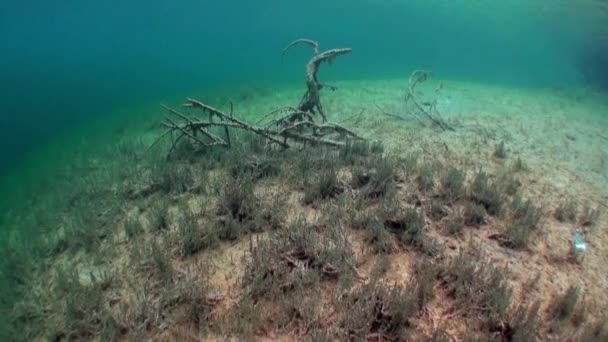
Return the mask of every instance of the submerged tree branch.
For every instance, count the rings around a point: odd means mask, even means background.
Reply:
[[[351,48],[342,48],[329,50],[319,53],[319,43],[309,39],[297,39],[288,45],[283,51],[283,55],[292,47],[299,44],[305,44],[310,45],[313,49],[314,55],[307,64],[306,69],[306,82],[307,90],[302,99],[297,109],[303,112],[316,113],[320,114],[324,122],[326,121],[326,117],[320,101],[320,90],[327,85],[320,84],[317,78],[318,69],[323,62],[331,64],[336,57],[353,52]],[[332,90],[336,90],[336,87],[326,86]]]
[[[422,102],[416,98],[415,91],[415,86],[428,80],[429,74],[427,71],[419,70],[415,70],[411,75],[408,81],[408,87],[405,99],[406,106],[409,103],[413,104],[414,108],[414,115],[418,117],[423,117],[429,120],[443,131],[452,131],[455,129],[443,119],[437,108],[437,97],[431,101]],[[435,91],[436,95],[441,90],[442,86],[440,85]]]
[[[233,111],[233,106],[231,102],[229,114],[195,99],[189,98],[183,106],[207,115],[206,120],[195,117],[191,117],[177,110],[166,106],[162,106],[174,119],[167,117],[161,125],[167,129],[161,134],[153,144],[170,135],[173,139],[167,156],[168,158],[179,142],[185,138],[203,147],[221,146],[230,147],[232,143],[230,130],[235,130],[247,131],[283,148],[288,148],[295,144],[311,144],[333,146],[344,146],[348,140],[362,139],[353,131],[335,123],[327,123],[325,114],[321,105],[319,91],[325,87],[335,91],[335,87],[324,85],[318,82],[317,77],[318,68],[324,62],[330,63],[338,56],[350,53],[350,48],[329,50],[319,53],[319,43],[309,39],[299,39],[290,43],[283,51],[283,55],[293,47],[300,44],[305,44],[312,47],[314,54],[306,66],[306,78],[307,90],[300,104],[296,107],[282,107],[274,110],[262,116],[260,120],[253,124],[235,117]],[[317,112],[322,116],[323,124],[315,123],[314,116]],[[217,134],[218,127],[223,133],[223,137]]]

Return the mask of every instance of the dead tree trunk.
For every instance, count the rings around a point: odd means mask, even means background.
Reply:
[[[317,75],[320,65],[324,62],[332,63],[337,56],[344,55],[352,52],[352,49],[348,48],[333,49],[320,53],[318,43],[312,40],[306,39],[298,39],[289,44],[283,51],[283,55],[292,47],[299,44],[305,44],[310,45],[313,49],[314,55],[307,64],[306,69],[306,82],[307,90],[302,99],[298,107],[299,111],[312,113],[314,114],[319,113],[325,123],[326,117],[320,101],[320,90],[324,87],[329,87],[329,86],[322,84],[318,81]],[[335,87],[331,87],[332,91],[336,89]]]

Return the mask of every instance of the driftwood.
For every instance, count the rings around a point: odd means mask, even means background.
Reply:
[[[361,139],[356,133],[340,125],[333,123],[325,123],[321,124],[315,123],[309,113],[291,109],[280,109],[287,111],[284,115],[271,121],[265,126],[258,126],[239,119],[234,116],[232,111],[233,105],[229,114],[194,99],[188,99],[183,107],[194,109],[208,115],[207,121],[196,117],[191,117],[165,105],[161,106],[176,118],[167,117],[161,125],[167,129],[154,143],[155,144],[161,139],[170,135],[175,136],[168,153],[168,158],[180,141],[185,138],[206,147],[220,146],[231,147],[230,130],[234,129],[251,132],[265,139],[269,142],[284,148],[290,148],[294,143],[335,146],[344,146],[348,140]],[[221,136],[212,132],[211,128],[221,128],[224,134]],[[274,111],[268,114],[275,114],[282,111]],[[267,114],[265,117],[272,116]]]
[[[427,81],[429,77],[429,72],[418,70],[412,73],[408,81],[408,87],[405,99],[406,105],[411,104],[412,110],[412,114],[421,120],[422,119],[427,119],[434,125],[445,131],[452,131],[455,129],[443,119],[437,108],[437,97],[429,101],[422,101],[416,98],[415,91],[415,87],[419,84]],[[435,91],[436,97],[442,88],[441,84]]]
[[[297,108],[300,111],[315,114],[318,112],[325,123],[326,117],[320,101],[320,90],[325,87],[336,90],[336,87],[325,85],[320,83],[317,78],[318,69],[323,62],[332,63],[337,56],[348,54],[352,52],[352,49],[348,48],[331,49],[323,52],[319,52],[319,44],[313,40],[307,39],[299,39],[290,43],[283,51],[283,56],[291,47],[301,44],[305,44],[311,46],[313,49],[314,55],[307,64],[306,69],[306,82],[307,90]]]
[[[254,124],[241,120],[234,116],[232,102],[230,106],[230,112],[226,113],[195,99],[188,99],[183,106],[207,115],[207,120],[196,117],[191,117],[175,109],[161,105],[170,114],[161,125],[167,130],[157,138],[153,145],[167,136],[173,136],[173,141],[168,153],[168,158],[179,142],[185,138],[204,147],[210,147],[217,146],[230,147],[232,143],[230,134],[230,130],[248,131],[265,139],[270,143],[275,144],[283,148],[288,148],[295,144],[306,144],[336,146],[344,146],[348,140],[363,139],[354,132],[338,124],[326,122],[326,118],[320,102],[319,92],[325,86],[317,81],[317,71],[322,62],[331,62],[337,56],[351,52],[351,49],[334,49],[319,53],[319,47],[316,42],[306,39],[298,39],[287,46],[283,51],[284,54],[292,47],[299,44],[309,44],[313,49],[314,55],[307,65],[306,72],[307,90],[300,104],[296,107],[284,107],[276,109],[262,116],[260,120]],[[320,114],[323,120],[321,124],[315,122],[314,117],[316,113]],[[218,127],[222,135],[216,133]]]

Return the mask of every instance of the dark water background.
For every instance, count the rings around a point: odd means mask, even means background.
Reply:
[[[107,1],[73,0],[55,1],[26,0],[0,3],[0,74],[1,132],[0,175],[7,172],[30,152],[56,135],[94,117],[164,96],[173,96],[192,90],[244,84],[267,85],[276,82],[298,82],[302,80],[303,59],[311,52],[301,47],[282,62],[280,55],[281,49],[294,38],[309,37],[320,41],[322,48],[352,47],[355,53],[339,62],[339,67],[323,69],[323,73],[346,79],[372,79],[404,77],[414,68],[430,68],[442,78],[522,86],[565,86],[581,82],[581,60],[597,60],[599,41],[606,45],[606,6],[603,2],[510,0],[503,1],[423,0],[310,0],[306,1],[262,0]]]

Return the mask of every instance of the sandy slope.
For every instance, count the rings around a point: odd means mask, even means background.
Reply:
[[[339,90],[323,92],[322,100],[330,121],[341,122],[368,138],[383,141],[390,153],[400,154],[419,153],[422,159],[461,164],[470,178],[479,167],[498,177],[511,171],[512,162],[521,157],[528,169],[518,175],[525,196],[543,205],[543,235],[533,242],[530,250],[517,252],[501,247],[487,236],[501,228],[492,222],[482,230],[470,229],[472,238],[483,243],[483,247],[496,264],[508,266],[513,275],[511,281],[516,291],[515,300],[529,302],[530,297],[542,299],[545,304],[572,284],[582,284],[584,298],[597,307],[594,311],[606,316],[608,279],[608,167],[608,100],[586,89],[516,89],[458,82],[444,82],[438,99],[438,109],[456,128],[451,132],[441,132],[434,128],[425,126],[407,112],[404,102],[406,79],[382,81],[355,81],[335,82]],[[228,100],[235,103],[235,115],[254,121],[267,112],[278,107],[296,104],[302,95],[302,85],[272,89],[244,85],[240,90],[220,95],[197,93],[189,94],[215,107],[228,108]],[[564,199],[575,199],[582,207],[588,203],[604,212],[595,228],[588,236],[589,251],[580,265],[568,261],[571,232],[576,225],[569,223],[560,223],[551,216],[553,211]],[[158,124],[162,112],[147,106],[145,111],[131,115],[110,134],[113,144],[121,139],[138,140],[142,137],[145,143],[151,143],[159,133]],[[211,279],[232,300],[241,270],[235,269],[235,261],[249,247],[248,240],[231,246],[225,246],[212,253],[217,271]],[[401,253],[393,256],[390,279],[405,279],[412,254]],[[493,155],[496,145],[503,140],[508,151],[507,159],[496,159]],[[435,81],[420,87],[420,95],[426,99],[440,85]],[[538,274],[540,279],[537,289],[528,294],[523,284]],[[467,244],[466,239],[458,240],[434,234],[437,239],[450,246]],[[79,138],[82,145],[103,144],[104,138],[93,139]],[[440,304],[429,309],[441,318],[446,314]],[[85,156],[96,161],[112,156]],[[436,323],[430,319],[420,324],[432,327]],[[361,265],[364,274],[371,265]],[[40,153],[41,157],[53,159],[49,154]],[[178,99],[169,104],[177,104]]]

